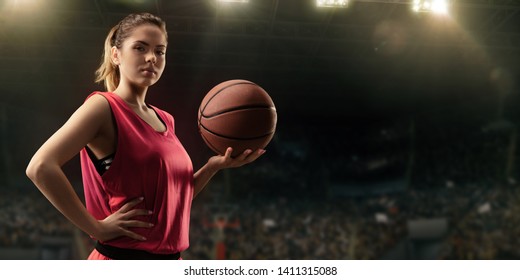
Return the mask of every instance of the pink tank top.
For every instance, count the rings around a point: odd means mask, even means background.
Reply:
[[[140,197],[144,197],[144,201],[135,207],[147,209],[153,211],[153,215],[143,216],[135,216],[136,219],[155,224],[153,228],[130,228],[135,232],[146,237],[147,241],[141,241],[126,237],[120,237],[103,243],[117,247],[144,250],[152,253],[165,254],[180,252],[188,248],[189,240],[190,209],[193,196],[193,166],[189,156],[175,134],[174,118],[169,114],[155,107],[151,107],[167,127],[165,132],[158,132],[136,114],[120,97],[113,93],[94,92],[86,99],[95,94],[101,94],[108,100],[115,120],[117,135],[117,146],[115,156],[109,169],[101,177],[96,169],[85,148],[80,152],[80,156],[86,206],[88,210],[96,219],[101,220],[105,218],[122,207],[125,203]]]

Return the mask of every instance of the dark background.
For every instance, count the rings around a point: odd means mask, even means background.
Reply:
[[[169,112],[176,118],[176,132],[191,156],[196,169],[213,153],[203,143],[196,126],[197,109],[204,95],[216,84],[231,79],[246,79],[259,84],[271,95],[278,113],[277,132],[265,155],[254,165],[220,174],[214,179],[233,189],[229,192],[237,196],[262,194],[272,198],[287,197],[336,197],[343,193],[368,194],[381,191],[379,182],[397,182],[396,190],[420,188],[425,185],[445,187],[447,181],[463,178],[457,182],[509,182],[519,174],[514,159],[518,150],[509,148],[520,119],[518,85],[520,58],[520,4],[516,1],[454,0],[449,16],[412,12],[410,1],[352,1],[346,9],[318,8],[312,0],[251,0],[246,4],[235,3],[219,4],[213,0],[112,0],[24,1],[2,0],[0,6],[0,122],[1,133],[0,188],[34,188],[25,176],[25,167],[36,150],[82,103],[88,94],[104,87],[93,82],[94,73],[100,62],[104,40],[109,29],[129,13],[147,11],[158,15],[166,21],[169,37],[166,69],[160,81],[148,91],[148,102]],[[459,159],[465,162],[491,162],[491,166],[452,172],[453,158],[434,155],[450,154],[453,147],[467,149]],[[79,162],[76,157],[65,168],[81,192]],[[500,156],[478,144],[483,137],[501,148]],[[385,155],[384,170],[373,172],[378,163],[374,155]],[[283,173],[274,179],[265,175],[274,173],[271,168]],[[368,167],[362,170],[355,167],[358,160]],[[249,188],[241,188],[242,181],[250,184]],[[482,135],[490,131],[500,136]]]
[[[94,72],[99,64],[104,39],[108,29],[130,12],[148,11],[159,15],[166,20],[170,37],[166,70],[158,85],[150,89],[149,102],[169,111],[177,117],[178,134],[198,163],[200,152],[204,147],[196,130],[196,109],[205,93],[222,81],[239,78],[254,81],[266,89],[276,103],[280,128],[310,123],[325,127],[335,127],[349,124],[369,125],[373,119],[405,117],[445,118],[454,121],[467,117],[476,117],[492,122],[500,115],[512,120],[519,120],[515,106],[518,102],[517,85],[519,55],[518,4],[514,1],[455,1],[451,18],[412,12],[406,1],[353,1],[347,9],[316,8],[314,1],[280,0],[251,1],[247,4],[219,4],[209,0],[163,1],[33,1],[28,3],[4,0],[1,5],[1,102],[8,115],[25,110],[41,118],[49,117],[61,123],[82,103],[87,94],[103,87],[93,83]],[[31,131],[28,145],[18,150],[9,149],[11,160],[24,160],[57,127],[40,127],[40,131]],[[27,128],[38,129],[34,119],[30,118],[17,126],[21,130]]]

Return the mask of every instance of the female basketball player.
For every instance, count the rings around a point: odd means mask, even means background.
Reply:
[[[212,156],[201,169],[194,173],[191,160],[175,134],[174,119],[170,114],[145,102],[148,88],[158,81],[165,67],[165,58],[167,46],[167,35],[165,23],[153,14],[130,14],[110,30],[105,42],[104,59],[97,73],[97,82],[104,81],[108,92],[94,92],[58,131],[46,141],[34,155],[27,168],[27,175],[50,202],[74,224],[97,241],[96,248],[90,255],[88,259],[179,259],[182,251],[188,248],[190,209],[192,200],[218,171],[225,168],[238,167],[256,160],[266,150],[248,151],[232,159],[230,147],[223,156]],[[63,165],[78,153],[80,153],[86,208],[82,203],[62,169]]]

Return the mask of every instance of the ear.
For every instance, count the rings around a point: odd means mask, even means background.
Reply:
[[[119,52],[119,51],[117,47],[113,46],[111,49],[111,59],[113,64],[116,65],[120,65]]]

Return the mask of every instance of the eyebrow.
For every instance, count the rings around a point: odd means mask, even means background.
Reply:
[[[139,40],[137,40],[133,43],[140,43],[146,46],[150,46],[151,45],[147,43],[147,42]],[[158,45],[155,47],[162,47],[166,48],[166,45],[160,44],[162,45]]]

